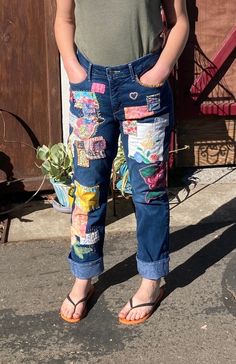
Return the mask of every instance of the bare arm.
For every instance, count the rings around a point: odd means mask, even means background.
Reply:
[[[62,58],[64,66],[68,76],[69,80],[74,83],[78,83],[82,81],[86,78],[86,72],[82,66],[79,63],[76,56],[74,46],[75,19],[74,18],[74,0],[57,0],[57,8],[55,21],[54,26],[55,36],[58,48]]]
[[[184,48],[188,38],[189,30],[189,25],[186,7],[186,0],[162,0],[163,8],[166,16],[168,28],[170,28],[169,35],[165,46],[162,52],[160,57],[154,67],[149,71],[144,74],[140,79],[143,83],[150,84],[157,84],[161,83],[168,78],[168,77]]]

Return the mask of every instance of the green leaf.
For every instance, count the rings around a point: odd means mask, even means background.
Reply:
[[[42,146],[37,148],[36,154],[36,158],[44,161],[45,160],[48,158],[49,154],[49,148],[45,145]]]

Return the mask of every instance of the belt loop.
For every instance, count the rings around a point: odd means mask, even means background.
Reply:
[[[88,72],[87,78],[89,82],[90,80],[91,82],[92,72],[92,65],[93,67],[92,63],[89,63]]]
[[[130,62],[128,65],[132,80],[135,80],[135,76],[132,64]]]

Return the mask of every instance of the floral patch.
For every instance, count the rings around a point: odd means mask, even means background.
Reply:
[[[146,184],[147,184],[150,190],[153,190],[157,188],[165,188],[166,186],[166,162],[161,162],[163,163],[151,165],[140,169],[139,171]],[[152,195],[150,195],[149,200],[151,196]]]
[[[155,113],[153,111],[149,111],[147,105],[142,105],[144,106],[137,106],[125,107],[124,110],[125,114],[125,118],[126,120],[133,119],[140,119],[151,116]]]
[[[84,213],[84,212],[79,206],[75,205],[72,213],[71,235],[73,236],[77,236],[83,238],[87,237],[86,236],[86,229],[88,221],[88,215]]]
[[[145,123],[144,121],[143,123],[137,122],[137,135],[129,135],[128,142],[128,157],[135,159],[139,163],[144,163],[148,164],[155,163],[163,160],[163,156],[165,133],[165,129],[169,124],[169,114],[166,114],[160,117],[155,118],[153,122]]]
[[[97,208],[99,208],[99,185],[91,187],[84,186],[75,181],[75,204],[80,207],[80,209],[84,212],[88,212],[93,210]]]
[[[86,91],[72,91],[74,102],[74,107],[76,110],[76,116],[74,114],[71,118],[71,125],[73,128],[73,134],[80,139],[84,140],[93,136],[96,132],[98,125],[104,120],[101,116],[99,108],[99,104],[95,93]]]
[[[126,120],[124,121],[123,122],[123,130],[124,134],[133,135],[137,135],[137,120]]]

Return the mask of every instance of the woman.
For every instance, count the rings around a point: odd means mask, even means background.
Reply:
[[[57,43],[70,83],[70,131],[69,144],[72,150],[74,165],[74,198],[71,228],[72,243],[69,261],[72,273],[75,277],[75,283],[70,293],[64,301],[60,311],[61,317],[68,322],[78,322],[86,315],[86,303],[94,291],[90,279],[103,271],[103,248],[106,205],[112,163],[117,151],[117,142],[120,133],[124,148],[130,175],[137,222],[137,267],[142,280],[139,288],[132,298],[119,313],[119,321],[124,324],[135,324],[143,322],[151,315],[163,294],[160,284],[161,278],[168,274],[169,264],[169,207],[165,184],[170,134],[173,127],[173,110],[172,95],[167,79],[183,49],[187,40],[189,28],[185,0],[57,0],[57,8],[55,24],[55,34]],[[161,6],[165,13],[169,34],[165,46],[162,50],[162,33]]]

